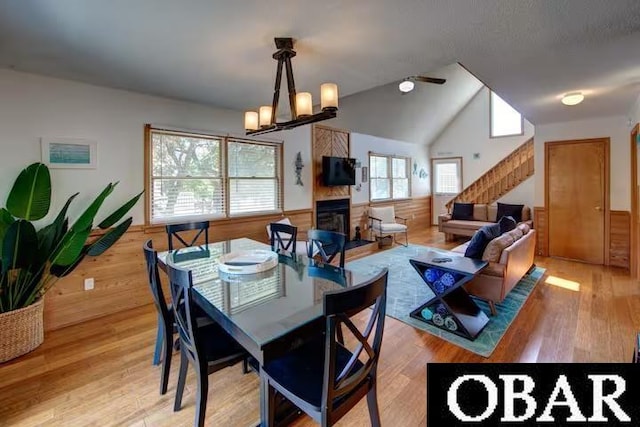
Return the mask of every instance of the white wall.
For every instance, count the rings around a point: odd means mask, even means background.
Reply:
[[[463,157],[463,188],[469,185],[506,156],[534,135],[534,126],[524,119],[524,135],[519,136],[496,138],[490,138],[490,90],[485,86],[479,91],[434,142],[429,149],[430,157],[436,158],[443,157]],[[524,203],[531,206],[534,200],[533,184],[527,181],[499,200],[508,203]],[[479,158],[474,158],[475,153],[479,154]]]
[[[455,63],[429,74],[435,77],[447,78],[447,82],[443,85],[417,83],[413,91],[403,95],[398,89],[398,82],[381,86],[340,99],[338,117],[327,123],[328,125],[350,130],[355,132],[419,144],[431,144],[440,132],[467,103],[483,85],[480,81],[458,64]]]
[[[369,166],[369,151],[382,154],[392,154],[411,157],[411,173],[413,172],[413,163],[416,162],[418,172],[423,167],[428,173],[429,169],[427,150],[427,146],[416,144],[352,132],[351,135],[351,157],[356,159],[360,162],[362,166]],[[411,174],[411,192],[412,197],[422,197],[430,194],[430,180],[428,176],[424,179],[420,179],[418,175]],[[369,202],[369,182],[361,185],[360,191],[352,187],[352,203],[356,204]],[[361,170],[358,168],[356,176],[356,184],[361,184]]]
[[[74,170],[52,169],[53,195],[52,216],[56,213],[70,194],[80,192],[70,211],[71,216],[78,213],[109,181],[120,181],[119,186],[106,202],[102,212],[107,213],[143,189],[143,125],[147,123],[167,125],[187,129],[243,135],[243,117],[241,112],[211,107],[24,73],[0,69],[0,197],[0,205],[4,204],[9,190],[19,171],[30,163],[41,160],[40,137],[64,137],[87,138],[98,142],[98,168],[94,170]],[[285,210],[311,208],[311,160],[310,129],[306,127],[266,137],[284,139],[284,160]],[[306,187],[295,186],[294,163],[297,151],[302,151],[303,161],[307,166],[303,170],[303,181]],[[141,201],[132,211],[135,225],[144,222],[143,205]]]
[[[546,141],[554,141],[606,137],[610,137],[610,209],[615,210],[630,210],[630,176],[629,143],[630,130],[628,126],[628,118],[624,116],[614,116],[616,117],[595,118],[584,120],[560,123],[556,123],[536,126],[535,145],[535,206],[544,206],[544,146]]]

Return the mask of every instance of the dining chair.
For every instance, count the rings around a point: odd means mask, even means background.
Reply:
[[[279,402],[285,398],[323,426],[332,426],[366,395],[368,404],[371,426],[381,426],[377,399],[377,368],[382,342],[386,305],[386,292],[388,272],[385,268],[381,273],[367,283],[354,287],[325,293],[323,304],[326,329],[324,334],[279,358],[265,364],[261,371],[263,392],[266,393],[268,425],[275,425]],[[340,341],[337,332],[342,325],[350,332],[356,344],[353,351]],[[364,329],[358,329],[351,320],[353,316],[373,306]]]
[[[179,335],[181,356],[179,375],[174,406],[174,411],[178,411],[181,407],[188,366],[192,365],[195,371],[197,383],[195,425],[199,427],[204,425],[206,412],[208,388],[209,388],[208,375],[235,364],[241,361],[246,361],[247,353],[220,325],[215,322],[199,327],[192,298],[193,288],[192,272],[167,266],[175,319]]]
[[[205,237],[205,244],[209,244],[209,237],[208,233],[209,225],[209,221],[202,221],[198,222],[194,222],[178,224],[170,224],[166,225],[166,231],[168,238],[168,246],[169,250],[174,250],[173,237],[180,241],[184,247],[190,247],[194,246],[198,238],[204,233]],[[179,233],[192,230],[198,230],[194,237],[193,237],[188,244]]]
[[[339,266],[344,269],[345,257],[346,234],[323,230],[312,229],[307,232],[308,241],[307,246],[307,254],[310,259],[315,255],[316,251],[324,263],[331,263],[339,253],[340,257]]]
[[[270,243],[272,251],[279,251],[280,249],[288,252],[295,253],[296,251],[297,227],[289,224],[279,223],[272,223],[269,225],[270,233]]]
[[[160,394],[162,395],[166,394],[171,364],[173,336],[174,332],[174,317],[172,307],[167,305],[162,288],[159,275],[157,252],[153,249],[152,240],[148,240],[143,246],[147,269],[147,274],[148,280],[158,317],[156,339],[153,361],[153,365],[158,365],[162,361],[161,373]]]

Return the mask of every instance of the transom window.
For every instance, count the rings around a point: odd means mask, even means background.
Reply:
[[[148,141],[150,161],[149,191],[148,198],[150,223],[164,223],[179,220],[212,219],[253,214],[281,212],[282,207],[281,192],[282,181],[280,160],[281,144],[267,142],[243,140],[230,137],[192,134],[150,128]]]
[[[369,164],[370,162],[370,200],[374,201],[396,199],[404,199],[410,197],[410,191],[409,168],[410,159],[406,157],[390,155],[376,154],[370,153]]]
[[[520,135],[524,134],[522,115],[512,107],[495,93],[491,90],[490,95],[490,136],[493,138]]]

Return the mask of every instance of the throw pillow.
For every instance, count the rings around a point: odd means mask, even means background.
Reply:
[[[491,241],[500,235],[499,230],[499,224],[493,224],[481,227],[473,236],[465,252],[465,256],[470,258],[481,259],[487,245]]]
[[[517,223],[515,219],[511,216],[502,216],[498,222],[500,230],[500,234],[510,231],[516,228]]]
[[[473,220],[473,209],[474,203],[459,203],[455,202],[453,207],[452,216],[452,220]]]
[[[477,259],[481,259],[483,254],[486,247],[489,242],[486,237],[486,235],[483,231],[479,230],[474,233],[474,234],[465,252],[465,257]]]
[[[516,224],[522,221],[522,210],[524,205],[511,204],[497,203],[497,218],[501,218],[504,216],[511,216],[516,220]]]

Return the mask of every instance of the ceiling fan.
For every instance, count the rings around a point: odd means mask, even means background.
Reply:
[[[416,81],[425,83],[429,83],[441,85],[445,83],[447,79],[429,77],[425,76],[411,76],[404,79],[400,82],[398,87],[401,92],[406,93],[410,92],[414,89]]]

